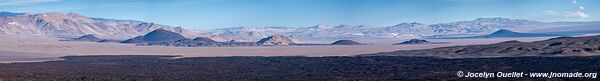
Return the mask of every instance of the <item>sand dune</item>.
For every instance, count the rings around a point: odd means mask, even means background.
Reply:
[[[135,46],[131,44],[107,43],[81,42],[57,41],[61,39],[54,38],[36,37],[8,36],[0,36],[0,62],[28,61],[51,60],[55,60],[62,56],[73,55],[181,55],[185,57],[211,57],[234,56],[309,56],[313,57],[326,56],[349,56],[363,54],[401,50],[423,49],[447,46],[481,44],[488,44],[511,40],[528,41],[532,41],[548,39],[549,37],[519,38],[501,38],[479,39],[431,39],[428,41],[439,42],[452,42],[448,44],[432,44],[410,45],[390,45],[406,40],[393,40],[359,41],[359,42],[371,44],[369,45],[350,45],[346,46],[342,45],[338,46],[271,46],[249,47],[176,47],[154,46]]]

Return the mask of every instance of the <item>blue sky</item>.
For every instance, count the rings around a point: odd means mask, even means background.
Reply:
[[[430,24],[470,20],[482,17],[500,17],[520,19],[525,19],[550,22],[561,21],[596,21],[600,20],[599,0],[488,0],[0,0],[0,11],[32,13],[61,12],[65,13],[72,12],[92,17],[119,19],[136,20],[159,23],[174,26],[180,26],[195,29],[210,29],[231,27],[248,26],[260,27],[269,26],[285,26],[302,27],[313,26],[318,24],[337,25],[343,24],[348,25],[359,25],[386,26],[395,25],[404,22],[417,22]]]

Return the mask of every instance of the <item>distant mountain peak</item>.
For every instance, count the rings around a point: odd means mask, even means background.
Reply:
[[[405,22],[401,23],[397,25],[394,26],[411,26],[422,25],[426,25],[426,24],[415,22]]]
[[[482,17],[480,18],[475,19],[472,21],[483,22],[537,22],[535,21],[520,19],[512,19],[508,18],[496,17],[490,17],[488,18]]]
[[[173,32],[160,28],[161,29],[152,30],[154,31],[150,32],[143,36],[139,36],[131,39],[129,39],[123,42],[124,43],[135,43],[152,42],[157,42],[174,41],[183,39],[187,39],[181,35],[177,33]]]
[[[364,45],[360,43],[352,40],[339,40],[337,41],[336,41],[330,44],[335,45]]]
[[[91,34],[86,34],[88,35],[84,35],[78,38],[90,38],[99,39],[97,37]]]
[[[319,24],[317,25],[312,27],[315,28],[319,30],[333,29],[334,27],[335,26],[327,25]]]
[[[335,26],[338,27],[353,27],[350,25],[343,24],[341,25]]]
[[[498,30],[490,35],[504,34],[515,34],[519,32],[515,32],[507,29],[501,29],[499,30]]]
[[[0,16],[14,16],[26,14],[27,13],[20,13],[6,12],[0,12]]]
[[[506,21],[513,20],[513,19],[498,17],[482,17],[480,18],[475,19],[472,21]]]
[[[49,12],[45,13],[40,13],[43,15],[65,15],[63,13],[59,12]]]
[[[422,39],[410,39],[410,40],[399,43],[393,44],[393,45],[408,44],[422,44],[431,43],[429,41]]]
[[[73,12],[69,12],[69,13],[66,14],[68,15],[80,15],[78,14]]]
[[[68,16],[72,18],[89,18],[89,17],[81,15],[82,14],[78,14],[73,12],[69,12],[69,13],[65,15]]]
[[[78,38],[75,38],[69,41],[89,41],[96,42],[102,40],[100,39],[95,36],[91,34],[86,34],[88,35],[84,35]]]
[[[414,24],[421,24],[423,23],[413,22],[409,22],[411,23],[405,22],[403,23]]]
[[[367,25],[360,25],[357,27],[371,27],[373,26]]]
[[[202,41],[212,43],[216,43],[217,41],[210,39],[212,38],[204,37],[198,37],[192,40],[195,41]]]
[[[287,37],[283,35],[277,34],[274,35],[270,36],[271,37],[264,38],[258,41],[257,43],[260,45],[288,45],[296,43]]]
[[[332,26],[330,25],[322,24],[318,24],[313,27],[321,27]]]
[[[331,25],[322,24],[318,24],[313,26],[311,27],[331,27]]]
[[[145,36],[157,34],[159,35],[164,34],[171,34],[176,35],[174,34],[178,35],[180,35],[174,32],[170,31],[160,28],[155,30],[154,30],[145,35]]]

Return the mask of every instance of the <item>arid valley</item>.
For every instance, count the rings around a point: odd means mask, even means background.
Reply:
[[[600,0],[0,0],[0,81],[599,81],[600,65],[600,19],[598,11]]]
[[[136,46],[132,44],[110,43],[83,42],[65,41],[58,41],[58,38],[36,37],[3,36],[0,42],[1,47],[0,51],[1,55],[0,59],[3,63],[10,62],[25,62],[38,61],[61,60],[57,57],[79,55],[179,55],[185,57],[215,57],[238,56],[307,56],[311,57],[334,56],[350,56],[364,54],[402,50],[426,49],[447,46],[463,45],[484,44],[489,44],[512,40],[527,41],[536,41],[548,39],[552,37],[513,38],[501,38],[479,39],[434,39],[430,41],[451,42],[446,44],[429,44],[407,45],[393,45],[391,44],[407,40],[395,40],[364,41],[370,45],[351,45],[329,46],[271,46],[225,47],[177,47],[155,46]],[[316,43],[323,43],[320,41],[316,41]]]

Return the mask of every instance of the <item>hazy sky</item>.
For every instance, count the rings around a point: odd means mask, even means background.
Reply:
[[[65,13],[72,12],[92,17],[134,20],[138,20],[174,26],[179,26],[196,29],[208,29],[245,26],[284,26],[305,27],[319,24],[338,25],[342,24],[351,25],[389,26],[405,22],[417,22],[429,24],[470,20],[481,17],[499,17],[545,21],[595,21],[600,20],[600,0],[487,0],[0,0],[0,11],[32,13],[61,12]]]

